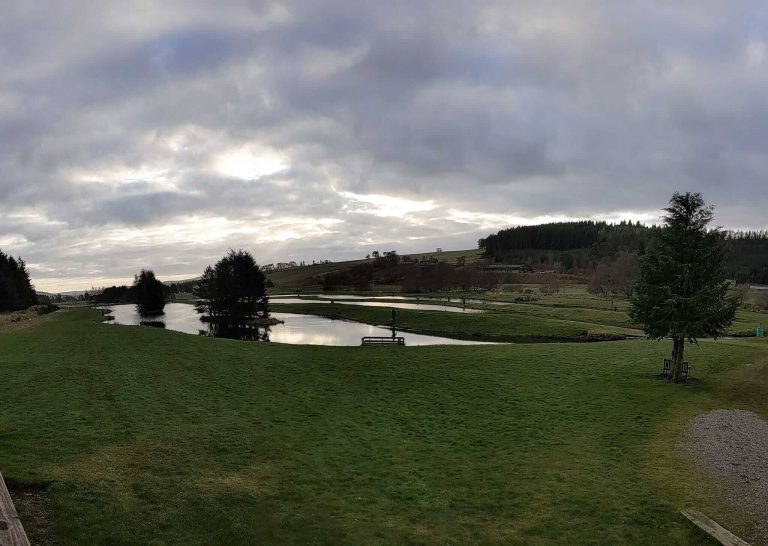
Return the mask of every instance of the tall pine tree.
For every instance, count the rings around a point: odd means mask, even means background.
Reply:
[[[33,305],[37,304],[37,296],[33,287],[24,261],[20,258],[16,259],[7,255],[0,251],[0,312],[25,309]]]
[[[656,233],[652,244],[641,262],[640,278],[635,288],[630,314],[633,321],[642,324],[647,335],[654,339],[673,338],[671,381],[682,382],[682,367],[686,340],[695,344],[700,337],[720,337],[733,321],[739,302],[738,298],[728,296],[729,283],[724,262],[725,253],[723,232],[708,227],[713,218],[713,207],[706,206],[700,193],[675,193],[665,210],[664,227]]]

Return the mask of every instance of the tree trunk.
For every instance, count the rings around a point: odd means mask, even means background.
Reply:
[[[673,337],[672,368],[670,376],[670,380],[674,383],[682,383],[684,380],[682,372],[682,365],[684,358],[684,352],[685,338],[681,337]]]

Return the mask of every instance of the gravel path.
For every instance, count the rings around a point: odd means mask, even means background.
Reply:
[[[755,521],[755,534],[749,537],[755,544],[768,544],[768,422],[756,413],[742,410],[717,410],[697,416],[689,423],[685,447],[693,456],[698,470],[715,478],[730,502],[738,506]]]

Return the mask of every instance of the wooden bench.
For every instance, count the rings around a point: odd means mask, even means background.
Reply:
[[[361,346],[372,345],[396,345],[405,346],[405,337],[400,337],[366,336],[361,338]]]
[[[671,376],[672,370],[672,359],[666,357],[663,362],[662,372],[662,376],[667,377]],[[688,361],[684,361],[682,364],[682,368],[681,370],[683,378],[687,380],[691,378],[691,367]]]
[[[22,526],[7,488],[3,479],[2,474],[0,474],[0,546],[30,546],[30,543]]]

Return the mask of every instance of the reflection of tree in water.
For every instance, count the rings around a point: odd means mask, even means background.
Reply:
[[[164,321],[156,320],[148,320],[144,321],[140,321],[139,325],[143,326],[147,326],[157,328],[165,329],[166,325]]]
[[[200,330],[200,335],[204,335],[212,337],[241,340],[244,341],[260,341],[269,342],[270,327],[261,327],[244,323],[208,322],[208,331]]]

